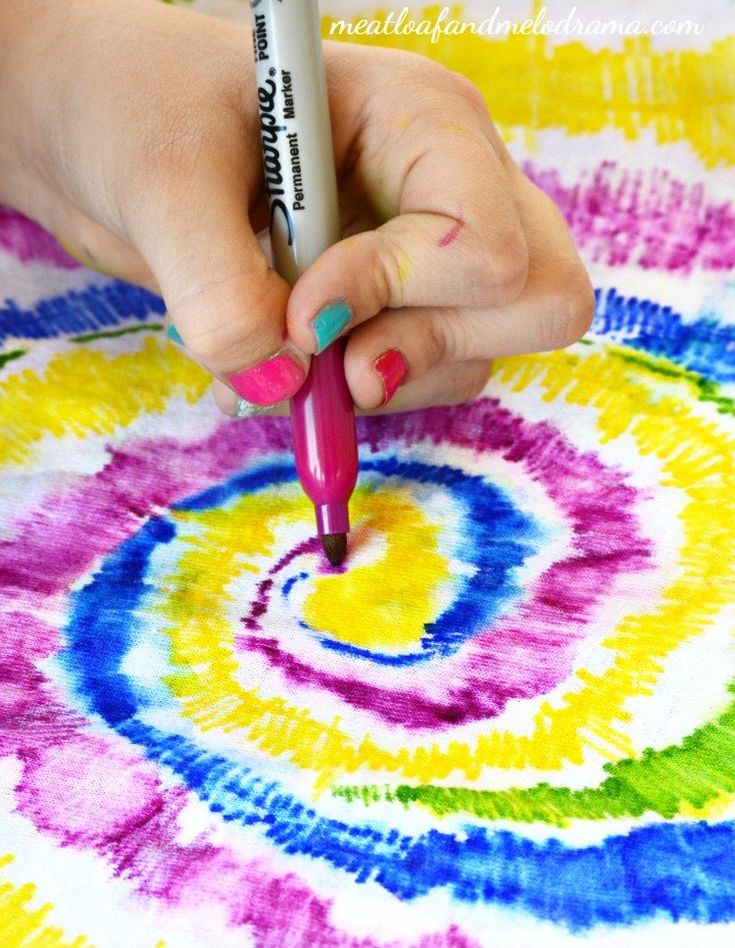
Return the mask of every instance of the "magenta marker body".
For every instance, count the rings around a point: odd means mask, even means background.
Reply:
[[[269,227],[274,266],[291,286],[317,257],[342,238],[333,147],[317,0],[251,0],[254,51],[265,186],[269,202]],[[313,356],[309,377],[291,401],[292,428],[297,471],[303,487],[315,505],[318,532],[323,538],[347,533],[349,529],[348,503],[358,476],[358,459],[354,409],[343,370],[344,340],[338,340],[319,355]]]
[[[292,399],[291,408],[292,429],[297,472],[305,491],[314,504],[319,534],[347,533],[349,529],[348,503],[356,483],[358,471],[358,457],[353,402],[345,379],[343,367],[344,340],[337,340],[320,355],[315,357],[307,380]]]

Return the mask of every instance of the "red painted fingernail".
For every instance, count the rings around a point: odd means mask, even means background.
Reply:
[[[238,395],[251,403],[263,406],[270,406],[292,397],[305,381],[306,374],[302,365],[287,352],[283,351],[243,371],[230,376],[229,380]]]
[[[391,349],[381,354],[373,364],[375,369],[381,377],[383,383],[385,394],[380,407],[385,406],[393,396],[398,388],[407,378],[409,374],[409,367],[406,360],[399,350]]]

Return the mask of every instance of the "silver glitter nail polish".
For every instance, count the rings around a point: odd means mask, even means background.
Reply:
[[[235,417],[239,419],[260,415],[268,412],[268,407],[260,406],[252,403],[244,399],[240,398],[238,401],[237,409]]]

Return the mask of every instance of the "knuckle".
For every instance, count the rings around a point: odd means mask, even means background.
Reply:
[[[380,243],[376,264],[373,268],[373,280],[380,308],[401,308],[404,304],[403,282],[407,268],[405,254],[395,239],[389,234],[383,231],[380,235]]]
[[[243,321],[242,314],[223,307],[217,318],[197,319],[197,314],[190,313],[185,317],[173,317],[174,323],[186,327],[184,331],[187,347],[196,358],[214,371],[227,374],[254,364],[274,352],[279,346],[278,337],[264,330],[263,322],[257,321],[253,324]]]
[[[551,296],[550,311],[544,334],[544,349],[564,348],[574,343],[589,330],[594,316],[595,300],[593,288],[584,268],[581,263],[563,272],[562,278],[558,278],[556,287]]]
[[[453,89],[467,102],[474,108],[486,115],[487,115],[487,106],[485,98],[479,87],[463,74],[453,70],[446,69],[445,72],[447,79]]]
[[[251,328],[236,327],[218,322],[203,329],[191,333],[187,339],[187,344],[193,354],[204,364],[216,372],[229,374],[255,364],[270,354],[278,347],[277,343],[269,345],[260,327],[258,332]]]
[[[489,362],[470,365],[466,364],[462,366],[458,376],[454,404],[461,404],[472,401],[478,397],[484,389],[489,376]]]
[[[285,325],[285,310],[289,290],[270,270],[266,256],[258,254],[243,261],[226,263],[215,257],[204,262],[181,256],[178,267],[168,274],[169,281],[183,289],[167,297],[165,301],[173,322],[181,329],[190,351],[199,359],[218,371],[232,371],[258,361],[278,348],[280,332]]]
[[[433,318],[426,321],[426,341],[429,352],[429,360],[430,364],[450,363],[456,361],[457,342],[454,323],[448,310],[438,309],[432,314]]]
[[[529,263],[529,254],[525,237],[520,227],[515,227],[508,230],[498,247],[482,254],[476,261],[478,287],[480,291],[480,302],[496,301],[499,292],[503,301],[509,301],[519,294],[527,282]]]
[[[428,353],[427,363],[432,366],[442,362],[452,362],[452,346],[447,329],[446,321],[437,314],[437,318],[427,320],[425,329],[426,335],[425,342]]]

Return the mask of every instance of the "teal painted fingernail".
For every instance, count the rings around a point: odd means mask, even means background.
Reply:
[[[169,325],[166,331],[167,336],[173,341],[179,345],[183,346],[184,343],[182,338],[173,324],[169,324]]]
[[[312,326],[318,346],[317,354],[323,352],[337,337],[352,319],[352,311],[347,303],[341,299],[330,303],[321,308],[312,321]]]

